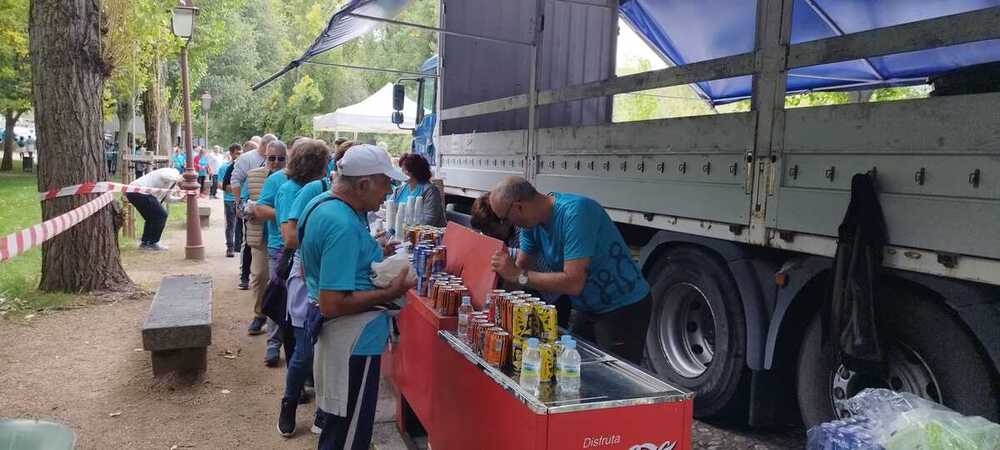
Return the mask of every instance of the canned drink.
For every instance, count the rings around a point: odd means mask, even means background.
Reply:
[[[508,348],[510,343],[510,334],[497,327],[490,329],[489,338],[489,348],[485,355],[486,362],[495,367],[503,367],[506,361],[507,356],[509,352]]]
[[[469,344],[473,349],[478,351],[477,346],[478,340],[478,336],[479,328],[486,324],[490,322],[483,318],[474,318],[470,323],[467,337]]]
[[[521,369],[521,365],[523,353],[524,343],[524,339],[516,336],[512,335],[511,363],[514,370],[519,372]]]
[[[509,294],[516,297],[516,296],[520,295],[525,294],[525,291],[518,290],[516,291],[510,291]]]
[[[552,381],[555,367],[555,355],[553,346],[548,343],[543,343],[539,345],[539,350],[541,361],[539,376],[541,383]]]
[[[545,342],[551,343],[556,341],[558,337],[557,311],[555,306],[544,304],[535,304],[533,310],[538,326],[537,336]]]
[[[477,336],[476,349],[479,354],[484,356],[484,350],[486,347],[486,338],[488,330],[494,327],[494,325],[491,321],[486,323],[480,324],[477,331]]]
[[[512,335],[513,335],[519,338],[526,338],[531,335],[531,326],[532,306],[523,302],[518,302],[513,305],[512,322]]]
[[[500,300],[505,292],[504,290],[500,289],[496,289],[491,291],[487,294],[486,306],[485,310],[491,315],[491,317],[495,318],[500,304]]]
[[[438,254],[439,258],[435,261],[435,265],[434,267],[436,271],[444,271],[447,266],[447,247],[442,245],[437,247],[438,249]]]

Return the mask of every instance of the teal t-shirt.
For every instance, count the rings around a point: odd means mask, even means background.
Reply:
[[[312,181],[308,183],[299,190],[292,204],[287,213],[286,220],[298,220],[304,211],[307,204],[317,196],[329,190],[329,181],[324,179]]]
[[[262,186],[258,204],[275,208],[275,200],[279,189],[288,179],[284,170],[280,170],[269,175]],[[284,243],[281,237],[280,230],[276,218],[266,222],[267,240],[267,247],[271,250],[279,250],[283,247]]]
[[[202,155],[201,157],[195,156],[197,158],[199,167],[198,174],[199,177],[207,176],[207,172],[209,159],[207,155]]]
[[[339,200],[325,200],[331,197],[328,192],[317,196],[308,203],[304,211],[312,210],[308,217],[299,218],[300,252],[306,285],[310,298],[316,301],[320,291],[339,291],[344,292],[365,291],[375,289],[371,279],[371,263],[383,260],[381,247],[370,234],[364,219],[347,204]],[[384,350],[389,333],[387,316],[380,315],[365,326],[352,351],[352,355],[380,355]]]
[[[218,174],[216,175],[217,181],[220,187],[222,186],[224,180],[224,176],[229,167],[233,163],[229,162],[225,162],[220,168]],[[233,194],[228,190],[224,190],[224,202],[232,202],[234,199]]]
[[[581,311],[595,313],[604,313],[639,301],[649,294],[650,288],[634,260],[619,231],[599,203],[589,198],[570,194],[554,193],[555,201],[550,222],[520,230],[520,246],[521,250],[538,258],[543,265],[554,271],[562,271],[564,262],[575,259],[590,258],[585,286],[580,295],[571,297],[573,307]]]
[[[423,195],[425,188],[426,190],[427,183],[418,183],[412,190],[407,182],[402,184],[396,191],[394,195],[394,201],[397,203],[406,203],[410,197],[415,197],[419,198]]]
[[[293,180],[288,180],[280,187],[275,198],[275,209],[276,219],[279,225],[289,221],[289,213],[297,196],[298,192],[302,189],[302,185]],[[297,220],[297,215],[295,219]]]
[[[331,176],[329,175],[336,172],[336,166],[334,161],[331,156],[331,158],[326,166],[325,175],[327,177]]]

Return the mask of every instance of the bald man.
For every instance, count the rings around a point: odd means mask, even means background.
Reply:
[[[650,289],[622,236],[601,205],[586,197],[564,193],[541,194],[523,177],[510,177],[503,180],[489,192],[490,207],[501,223],[509,223],[520,228],[520,251],[515,262],[507,252],[497,252],[492,258],[492,269],[508,283],[550,294],[569,296],[575,314],[571,328],[573,333],[636,364],[641,362],[650,312]],[[545,267],[547,271],[536,271],[536,267]]]

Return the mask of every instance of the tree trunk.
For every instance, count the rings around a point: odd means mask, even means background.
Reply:
[[[169,121],[168,122],[166,111],[163,111],[161,115],[160,128],[160,141],[159,146],[164,155],[172,156],[172,148],[173,144],[170,135],[171,131]]]
[[[107,175],[102,142],[102,86],[111,68],[102,60],[101,41],[101,0],[32,0],[29,20],[30,52],[33,83],[33,99],[39,155],[38,186],[40,191],[91,181],[105,180]],[[47,291],[82,292],[126,287],[132,284],[121,264],[112,207],[106,207],[42,245],[42,273],[39,289]],[[96,198],[97,194],[62,197],[42,202],[42,215],[44,220],[52,219]]]
[[[160,119],[162,112],[160,101],[161,81],[159,63],[154,61],[150,66],[150,86],[142,95],[146,149],[154,155],[159,155],[160,133]]]
[[[180,131],[180,122],[171,121],[169,125],[170,127],[171,147],[175,146],[179,146],[178,138]]]
[[[15,146],[14,131],[16,123],[20,116],[20,113],[10,109],[4,111],[5,125],[5,129],[3,145],[3,152],[2,163],[0,163],[0,171],[11,171],[13,167],[12,162],[12,158]]]
[[[130,145],[129,137],[131,128],[132,116],[132,100],[125,100],[119,99],[116,103],[116,114],[118,121],[119,128],[117,140],[118,148],[117,163],[118,173],[124,178],[129,170],[126,166],[124,159],[125,155],[133,155],[133,150]]]

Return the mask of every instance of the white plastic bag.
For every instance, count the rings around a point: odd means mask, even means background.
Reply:
[[[406,267],[410,268],[406,279],[410,282],[416,282],[416,272],[410,263],[408,254],[405,250],[401,250],[396,253],[386,258],[381,262],[372,263],[371,268],[373,279],[373,283],[376,287],[383,288],[388,287],[391,282]]]

